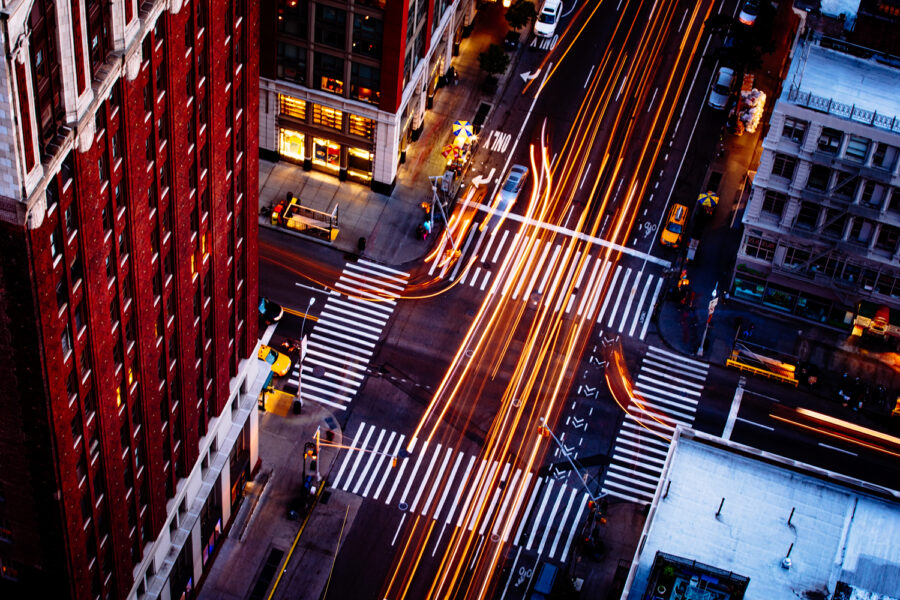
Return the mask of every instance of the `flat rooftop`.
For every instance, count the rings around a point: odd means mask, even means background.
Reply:
[[[674,438],[668,461],[631,570],[628,599],[640,600],[650,583],[651,573],[657,551],[707,565],[719,570],[750,578],[743,598],[751,600],[772,600],[802,597],[832,597],[837,587],[847,592],[847,598],[877,598],[881,600],[900,600],[900,493],[829,473],[815,468],[691,430],[680,429]],[[781,563],[790,551],[791,566],[785,569]],[[817,592],[828,596],[805,595]]]
[[[813,42],[806,42],[798,46],[783,86],[780,100],[796,104],[807,105],[804,95],[809,94],[824,101],[825,108],[830,103],[841,105],[826,111],[850,119],[849,111],[842,115],[843,108],[875,113],[888,119],[896,118],[900,121],[900,69],[880,63],[876,58],[864,59],[819,45]],[[853,120],[868,122],[866,114],[855,114]],[[818,106],[809,106],[822,110],[821,101]],[[796,96],[797,92],[801,97],[799,101]]]

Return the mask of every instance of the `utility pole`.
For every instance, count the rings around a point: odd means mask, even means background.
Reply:
[[[699,358],[703,356],[705,342],[710,324],[715,310],[718,303],[717,290],[718,282],[716,282],[715,286],[711,293],[711,299],[708,305],[708,316],[704,330],[698,350],[696,354]]]

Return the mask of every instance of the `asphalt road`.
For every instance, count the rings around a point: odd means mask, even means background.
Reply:
[[[658,410],[668,410],[701,430],[719,435],[728,425],[740,374],[672,355],[649,325],[650,310],[677,256],[656,242],[668,200],[694,198],[718,139],[722,116],[703,107],[715,63],[698,52],[688,62],[676,62],[673,39],[664,47],[653,71],[632,73],[648,82],[640,97],[610,97],[610,102],[636,107],[652,106],[672,73],[686,73],[679,103],[671,104],[665,151],[649,157],[628,146],[621,155],[622,172],[642,173],[650,182],[639,204],[627,246],[636,251],[605,272],[599,261],[570,276],[581,278],[571,302],[554,308],[566,321],[575,322],[582,313],[598,312],[601,317],[584,341],[579,359],[570,367],[571,384],[552,430],[580,469],[575,473],[559,448],[548,443],[541,470],[532,474],[535,492],[514,506],[486,495],[480,500],[488,513],[517,509],[524,515],[512,532],[481,530],[477,545],[469,549],[471,561],[503,540],[507,541],[495,580],[489,587],[495,597],[524,598],[541,560],[569,565],[588,518],[583,485],[593,494],[612,486],[611,473],[619,473],[618,495],[646,501],[665,447],[659,435],[628,431],[625,412],[607,386],[609,348],[621,343],[624,375],[659,406],[644,412],[668,423]],[[425,597],[442,565],[449,540],[473,520],[453,510],[467,503],[464,474],[504,467],[479,463],[478,454],[489,435],[498,404],[449,407],[432,445],[420,445],[392,466],[447,372],[497,273],[498,258],[508,252],[519,222],[512,218],[490,236],[471,231],[464,257],[480,255],[476,269],[451,290],[434,296],[400,299],[383,318],[372,316],[358,331],[375,333],[365,360],[350,355],[349,345],[340,352],[361,374],[359,386],[336,412],[350,446],[373,452],[346,452],[327,476],[334,489],[333,503],[348,493],[364,499],[336,560],[328,598],[375,598],[391,586],[390,573],[409,578],[408,597]],[[564,147],[592,73],[602,67],[610,40],[637,54],[641,38],[627,38],[627,30],[616,27],[615,5],[603,3],[589,35],[580,36],[567,52],[578,59],[560,60],[565,45],[548,50],[523,48],[514,70],[545,73],[558,64],[535,103],[533,90],[522,94],[526,81],[514,76],[482,133],[482,172],[495,171],[491,190],[511,163],[529,164],[529,146],[540,141],[542,128],[554,154]],[[888,486],[897,477],[897,464],[886,455],[849,446],[770,420],[773,403],[822,402],[785,386],[752,380],[746,383],[739,410],[733,416],[732,440]],[[331,315],[342,315],[340,309],[327,309],[330,289],[357,262],[316,244],[260,229],[261,293],[291,309],[323,317],[318,323],[289,317],[279,329],[279,337],[300,338],[300,332],[325,336]],[[589,167],[583,179],[567,183],[573,213],[554,216],[573,225],[580,209],[589,206],[592,189],[613,189],[607,214],[589,214],[607,227],[627,193],[608,172],[593,181],[606,157],[599,144],[582,158]],[[494,373],[481,373],[484,387],[470,392],[484,398],[499,397],[528,331],[524,325],[512,331],[507,346],[489,349],[499,365]],[[546,302],[539,290],[545,272],[523,287],[515,318],[530,322]],[[596,138],[625,135],[613,117],[598,111]],[[655,135],[648,108],[635,115],[632,135],[650,139]],[[427,265],[405,265],[412,282],[432,279]],[[584,297],[596,277],[606,278],[602,297]],[[479,583],[468,575],[472,562],[460,562],[462,589]],[[686,12],[683,6],[669,15],[669,27],[682,28]],[[626,22],[647,20],[648,16],[626,2]],[[503,474],[501,487],[515,484],[518,473]],[[552,255],[554,249],[534,250],[535,261]],[[426,518],[427,535],[409,536]],[[507,133],[516,144],[490,144]],[[323,373],[310,366],[312,378],[326,379]],[[722,217],[708,227],[728,227]],[[633,487],[627,490],[627,473],[632,473]]]

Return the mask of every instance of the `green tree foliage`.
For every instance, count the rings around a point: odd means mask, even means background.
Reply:
[[[528,25],[530,21],[536,18],[536,11],[534,3],[528,0],[517,0],[506,10],[505,17],[510,27],[514,30],[518,30],[523,27]]]
[[[479,54],[479,64],[481,69],[492,76],[501,74],[505,72],[510,62],[510,58],[498,44],[491,44],[486,51]]]

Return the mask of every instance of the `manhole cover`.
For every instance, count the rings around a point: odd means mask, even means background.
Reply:
[[[405,512],[408,508],[408,504],[405,502],[400,502],[398,506],[398,507],[400,510]]]
[[[314,376],[320,378],[324,377],[325,373],[325,371],[324,367],[317,365],[318,366],[314,366],[313,371],[312,370]]]

